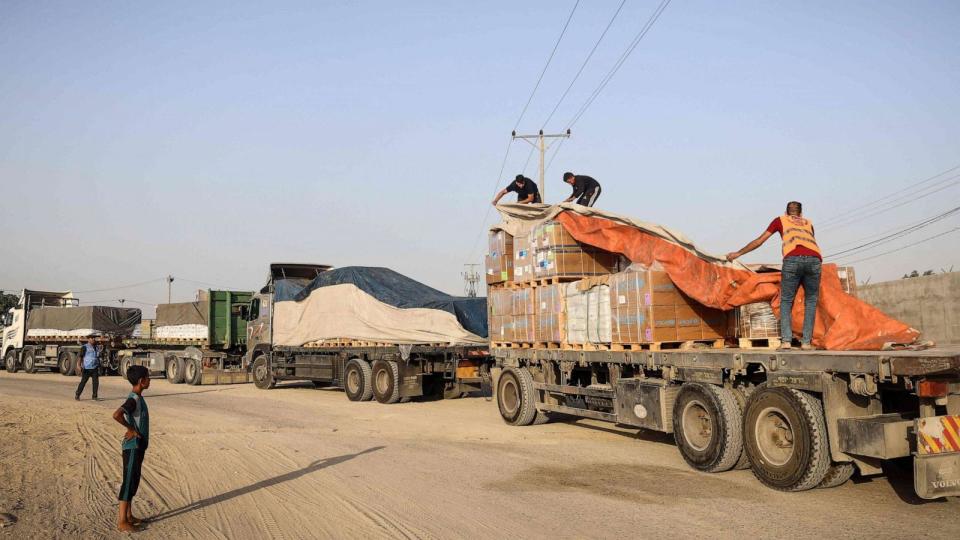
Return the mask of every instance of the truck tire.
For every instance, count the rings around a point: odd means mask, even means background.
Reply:
[[[517,426],[524,426],[532,424],[537,417],[536,400],[532,377],[527,369],[508,367],[503,369],[497,385],[497,401],[500,414],[506,423]]]
[[[834,462],[830,466],[826,475],[817,488],[830,488],[837,487],[847,482],[855,472],[856,468],[852,462]]]
[[[681,387],[673,407],[673,426],[675,442],[684,460],[694,469],[705,472],[722,472],[732,469],[737,463],[743,453],[742,414],[733,391],[710,384],[698,383],[685,383]]]
[[[802,491],[816,487],[824,480],[831,464],[825,421],[820,400],[810,394],[794,389],[762,385],[749,397],[743,423],[744,441],[754,475],[767,486],[782,491]]]
[[[165,370],[166,376],[169,382],[173,384],[180,384],[184,382],[184,362],[182,358],[174,356],[168,359]]]
[[[260,354],[254,361],[252,368],[253,379],[256,387],[260,389],[271,389],[275,388],[276,384],[272,371],[268,363],[266,355]]]
[[[7,372],[12,373],[16,373],[18,369],[16,349],[9,349],[4,357],[4,365]]]
[[[348,361],[344,371],[344,389],[347,396],[350,401],[368,401],[373,398],[372,379],[372,370],[369,364],[365,361],[355,358]]]
[[[37,371],[35,352],[33,349],[26,349],[23,354],[22,364],[25,372],[32,374],[36,373]]]
[[[373,364],[372,371],[372,384],[374,397],[379,403],[386,404],[392,404],[400,401],[399,382],[399,368],[396,362],[382,360],[378,360]]]
[[[126,379],[128,370],[132,364],[132,357],[126,356],[120,360],[119,369],[120,376]]]
[[[72,375],[75,368],[75,361],[71,354],[66,351],[62,351],[58,356],[59,371],[61,375],[68,376]]]
[[[200,360],[194,359],[183,359],[183,374],[184,382],[189,385],[200,385],[202,381],[202,366]]]

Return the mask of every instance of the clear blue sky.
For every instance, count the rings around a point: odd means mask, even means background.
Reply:
[[[528,146],[516,142],[502,179],[496,177],[512,128],[574,2],[277,2],[269,6],[234,2],[1,2],[0,9],[0,170],[4,246],[0,258],[0,286],[86,290],[150,280],[144,287],[80,295],[86,300],[134,299],[150,303],[165,299],[164,274],[231,287],[259,288],[270,261],[315,261],[335,265],[386,265],[449,292],[460,292],[462,262],[483,262],[475,243],[492,194],[523,168]],[[549,202],[569,193],[559,176],[565,169],[592,175],[604,185],[600,207],[681,229],[710,252],[727,253],[756,236],[790,199],[802,200],[815,224],[960,163],[960,2],[724,2],[675,0],[574,130],[547,175]],[[538,130],[619,3],[585,1],[580,5],[520,129]],[[563,128],[656,7],[652,0],[629,0],[548,129]],[[817,228],[826,250],[959,206],[960,187],[954,186],[915,202],[832,230]],[[958,234],[856,265],[860,279],[887,280],[915,269],[960,266]],[[957,216],[883,247],[888,250],[960,225]],[[746,261],[778,261],[778,243],[773,241]],[[199,285],[180,280],[174,284],[174,299],[188,300]]]

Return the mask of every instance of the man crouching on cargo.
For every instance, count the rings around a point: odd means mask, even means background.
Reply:
[[[780,308],[781,342],[780,349],[790,349],[793,336],[791,316],[794,300],[798,289],[802,285],[805,296],[801,348],[807,351],[814,348],[811,343],[813,334],[821,277],[822,256],[814,236],[814,227],[810,221],[802,216],[802,206],[800,202],[792,201],[787,204],[785,215],[774,218],[763,234],[738,251],[729,253],[726,258],[731,261],[758,248],[775,232],[779,232],[782,238],[782,250],[783,258],[781,280],[781,304]]]
[[[123,480],[118,497],[119,501],[118,530],[126,532],[135,532],[142,521],[132,515],[132,499],[136,495],[141,477],[141,469],[144,457],[149,441],[149,414],[147,405],[141,393],[150,387],[149,371],[144,366],[131,366],[127,371],[127,378],[133,387],[125,402],[113,414],[113,418],[127,429],[122,445]]]

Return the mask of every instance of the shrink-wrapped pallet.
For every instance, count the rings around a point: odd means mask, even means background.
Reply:
[[[737,337],[748,339],[768,339],[780,337],[780,329],[779,322],[768,302],[758,302],[744,305],[736,308],[737,328]]]
[[[603,282],[595,279],[580,281],[563,285],[564,289],[567,343],[577,344],[592,343],[594,344],[611,343],[611,315],[609,286]]]
[[[485,263],[486,283],[491,284],[513,281],[513,237],[502,230],[490,231],[489,240],[488,251],[485,258]]]

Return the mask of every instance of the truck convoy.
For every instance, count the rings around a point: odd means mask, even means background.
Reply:
[[[2,356],[6,370],[11,373],[21,369],[29,373],[34,373],[41,369],[60,372],[65,375],[73,375],[76,370],[78,355],[82,343],[89,337],[94,337],[101,346],[101,370],[108,371],[117,369],[116,350],[121,347],[123,338],[130,336],[141,317],[140,309],[100,306],[79,306],[79,300],[68,292],[48,292],[23,289],[17,305],[3,315],[3,333]]]
[[[226,384],[250,382],[248,371],[243,363],[246,341],[246,324],[245,317],[252,295],[249,291],[210,290],[199,292],[199,299],[193,302],[162,304],[157,306],[157,316],[153,325],[144,327],[140,336],[123,339],[123,349],[118,352],[120,372],[123,376],[131,365],[140,365],[148,368],[153,375],[164,375],[170,383],[205,384]]]
[[[342,387],[350,401],[375,400],[386,404],[421,396],[455,398],[480,388],[488,378],[490,364],[485,339],[464,329],[464,324],[485,336],[485,299],[451,297],[387,269],[351,267],[332,270],[330,266],[307,264],[272,264],[266,285],[253,298],[248,317],[247,359],[257,388],[270,389],[279,381],[304,380],[315,384]]]

